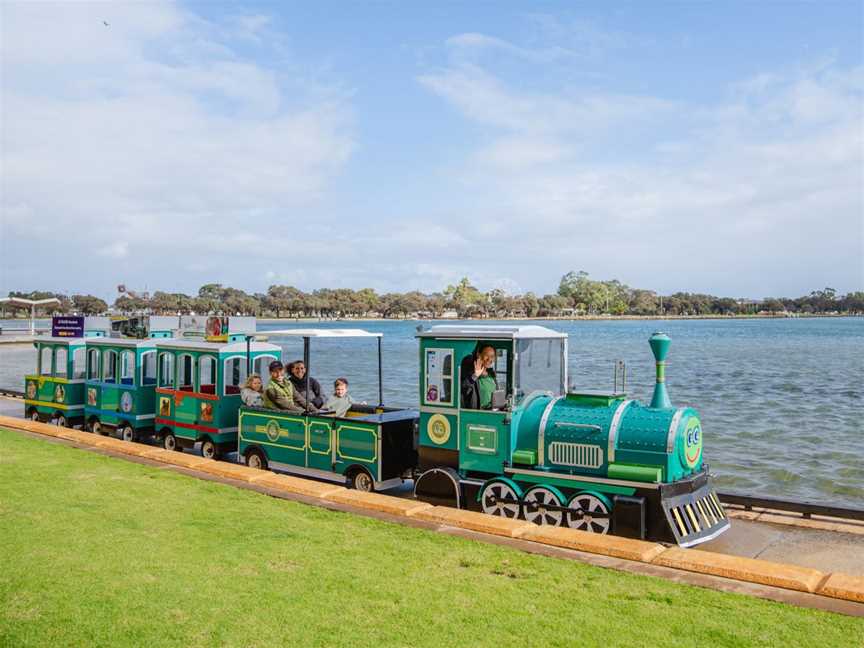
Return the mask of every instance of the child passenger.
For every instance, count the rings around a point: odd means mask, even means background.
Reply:
[[[354,402],[352,398],[348,393],[348,382],[346,378],[341,377],[334,380],[334,394],[328,399],[324,405],[324,410],[332,410],[335,416],[340,417],[344,417]]]
[[[241,391],[241,399],[244,405],[251,407],[264,407],[263,396],[263,383],[261,377],[256,373],[252,373],[247,379]]]

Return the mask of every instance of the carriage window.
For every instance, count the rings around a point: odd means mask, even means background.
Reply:
[[[244,385],[247,377],[247,366],[245,357],[234,357],[225,360],[224,365],[224,394],[228,395],[233,394],[239,394],[243,385]]]
[[[149,351],[142,354],[141,361],[141,372],[140,385],[152,385],[156,383],[156,351]]]
[[[161,353],[158,360],[159,368],[158,387],[173,388],[174,386],[174,356],[170,353]]]
[[[68,353],[66,348],[57,348],[55,356],[55,367],[54,376],[56,377],[67,378],[67,363]]]
[[[274,356],[270,355],[263,355],[256,358],[253,363],[253,372],[258,374],[262,377],[262,381],[266,384],[268,382],[269,372],[269,364],[273,361],[278,359]]]
[[[118,359],[118,355],[116,351],[110,350],[105,352],[103,364],[103,381],[113,383],[117,381]]]
[[[131,351],[123,351],[121,354],[120,371],[120,382],[126,385],[130,385],[134,384],[135,364],[135,352]]]
[[[424,401],[428,404],[452,404],[453,362],[453,351],[449,349],[427,349],[425,357],[425,378]]]
[[[215,394],[216,376],[216,361],[214,357],[208,355],[204,355],[199,357],[199,391],[203,393]]]
[[[86,349],[83,347],[78,347],[73,352],[73,366],[72,370],[73,372],[72,379],[84,379],[86,374],[85,360],[86,354]]]
[[[43,346],[39,355],[39,366],[36,368],[38,373],[45,376],[51,376],[53,371],[52,363],[53,353],[53,347],[47,346]]]
[[[99,380],[100,374],[100,354],[99,349],[92,348],[87,351],[87,378],[90,380]]]
[[[183,354],[178,357],[177,378],[177,389],[190,392],[194,391],[194,358],[188,354]]]

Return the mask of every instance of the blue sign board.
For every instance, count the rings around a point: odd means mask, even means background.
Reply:
[[[52,318],[52,337],[84,337],[84,316],[56,316]]]

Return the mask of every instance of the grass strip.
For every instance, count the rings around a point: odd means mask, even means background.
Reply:
[[[0,645],[17,646],[472,646],[678,646],[848,646],[864,644],[864,620],[585,565],[269,497],[252,492],[37,439],[0,428]]]

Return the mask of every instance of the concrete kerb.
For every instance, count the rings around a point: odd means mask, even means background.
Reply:
[[[860,603],[864,602],[864,578],[836,572],[829,574],[808,568],[750,558],[731,556],[693,549],[667,548],[660,544],[612,536],[601,536],[577,530],[555,527],[538,527],[526,521],[501,518],[476,512],[436,506],[375,493],[362,493],[339,486],[202,458],[31,421],[0,416],[0,426],[22,430],[164,463],[187,469],[191,475],[196,472],[244,482],[260,487],[308,497],[435,524],[621,559],[819,595]]]
[[[815,592],[826,578],[826,574],[815,569],[745,557],[732,556],[693,549],[685,549],[674,547],[667,549],[653,559],[653,563],[665,566],[767,585],[811,593]]]
[[[864,577],[835,572],[829,575],[819,588],[818,593],[827,596],[844,600],[853,601],[864,603]]]

